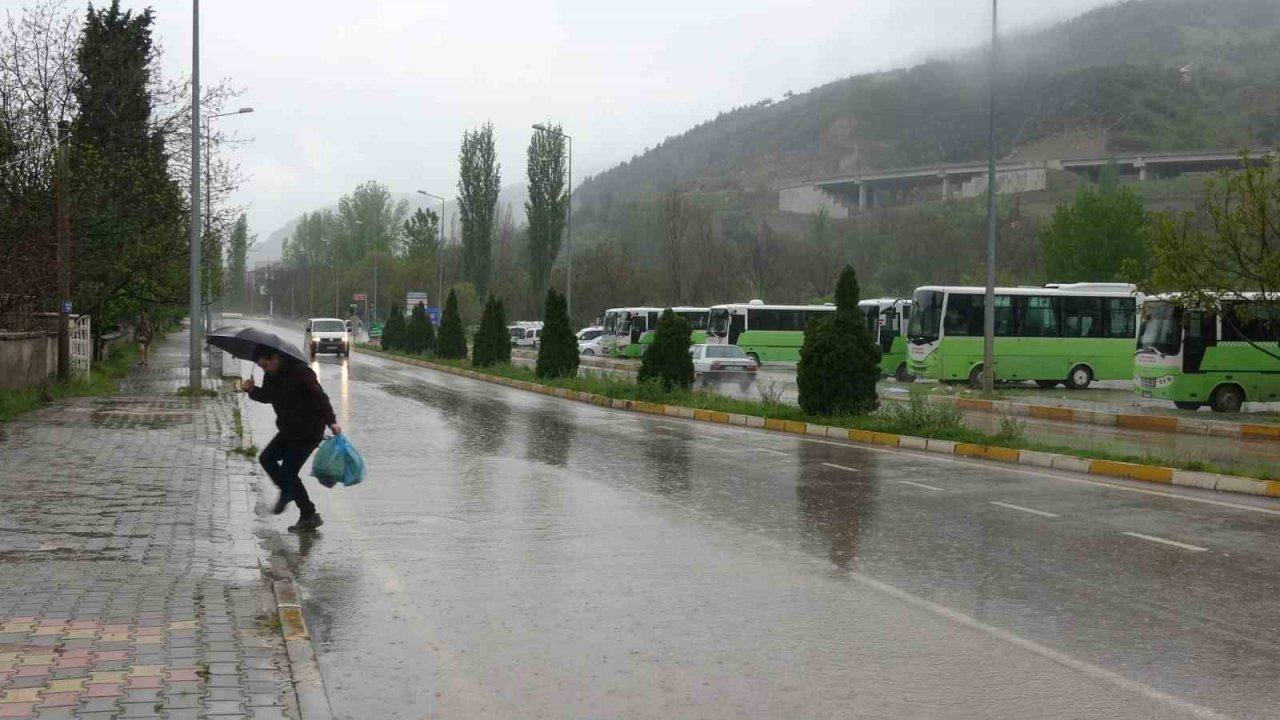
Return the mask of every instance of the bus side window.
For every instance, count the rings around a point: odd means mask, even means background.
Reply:
[[[1136,301],[1132,298],[1107,298],[1106,303],[1106,318],[1107,322],[1106,337],[1113,338],[1136,338]]]
[[[729,344],[736,345],[740,335],[744,332],[746,325],[746,318],[743,314],[733,313],[731,317],[729,332]]]

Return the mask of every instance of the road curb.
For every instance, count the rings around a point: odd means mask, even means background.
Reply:
[[[291,573],[279,562],[273,562],[270,572],[263,569],[263,574],[272,587],[280,629],[284,641],[301,720],[333,720],[334,716],[300,604],[300,597]]]
[[[943,404],[950,404],[961,410],[983,412],[1063,422],[1178,434],[1191,434],[1252,440],[1280,441],[1280,425],[1241,423],[1190,417],[1133,413],[1119,413],[1008,401],[938,395],[928,395],[928,401]],[[880,399],[905,403],[910,398],[895,394],[880,393]]]
[[[624,411],[690,419],[701,422],[738,425],[737,419],[741,418],[743,426],[806,436],[816,435],[862,444],[920,450],[931,453],[989,460],[1003,463],[1061,470],[1108,477],[1266,497],[1280,497],[1280,480],[1261,480],[1236,476],[1195,472],[1160,466],[957,442],[856,429],[836,428],[796,421],[740,415],[685,407],[614,398],[519,381],[414,358],[406,358],[383,352],[360,348],[359,352],[440,372]],[[993,405],[1003,401],[957,399]]]

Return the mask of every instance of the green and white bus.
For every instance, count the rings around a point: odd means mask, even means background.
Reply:
[[[810,318],[824,316],[835,311],[834,304],[801,306],[779,305],[767,305],[757,299],[749,303],[717,305],[710,308],[710,320],[706,337],[707,344],[720,344],[737,345],[759,364],[763,362],[798,362],[800,349],[803,344],[805,325]]]
[[[1045,389],[1063,383],[1070,389],[1084,389],[1095,380],[1124,380],[1132,376],[1131,345],[1136,337],[1136,308],[1140,298],[1135,286],[1118,283],[1049,284],[1043,287],[995,288],[995,339],[996,379],[1003,382],[1032,380]],[[908,330],[909,371],[915,376],[947,382],[966,382],[980,386],[982,378],[985,287],[926,286],[916,289]]]
[[[1141,308],[1141,318],[1133,371],[1135,392],[1144,397],[1170,400],[1180,409],[1195,410],[1207,404],[1216,412],[1239,412],[1245,401],[1268,402],[1280,400],[1280,323],[1268,320],[1268,314],[1257,309],[1255,303],[1265,298],[1261,293],[1241,293],[1239,299],[1222,301],[1221,313],[1180,307],[1175,296],[1167,295],[1147,298]]]
[[[609,308],[604,314],[602,325],[604,329],[601,343],[604,354],[616,357],[640,358],[653,340],[658,321],[665,309],[654,307]],[[705,341],[709,308],[686,307],[682,306],[671,309],[678,315],[685,317],[690,323],[693,330],[691,342],[696,344]]]
[[[894,378],[900,382],[911,382],[914,378],[909,369],[906,332],[910,316],[912,301],[907,299],[895,298],[864,299],[858,303],[859,309],[864,315],[873,338],[880,348],[882,353],[880,369],[882,375]]]

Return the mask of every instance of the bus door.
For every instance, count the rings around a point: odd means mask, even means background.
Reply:
[[[1187,311],[1187,324],[1185,334],[1183,365],[1184,373],[1200,373],[1201,366],[1208,347],[1217,346],[1217,315],[1196,310]]]
[[[736,313],[730,310],[730,322],[728,344],[737,346],[740,335],[746,330],[746,315],[741,313]]]
[[[877,330],[879,344],[884,355],[890,354],[894,340],[899,334],[901,325],[897,309],[891,305],[880,317]]]

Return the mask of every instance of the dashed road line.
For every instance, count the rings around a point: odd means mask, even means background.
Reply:
[[[848,472],[852,472],[857,473],[861,471],[859,469],[832,463],[823,462],[822,464],[823,466]]]
[[[898,484],[910,485],[916,487],[936,491],[944,491],[944,488],[942,488],[926,484],[912,481],[907,481],[898,481]]]
[[[1129,536],[1176,547],[1195,552],[1203,552],[1209,550],[1207,548],[1189,544],[1167,539],[1140,533],[1126,531],[1121,534]]]
[[[991,501],[990,504],[1014,510],[1020,511],[1045,517],[1055,518],[1059,517],[1059,515],[1052,513],[1016,505],[997,501]]]

